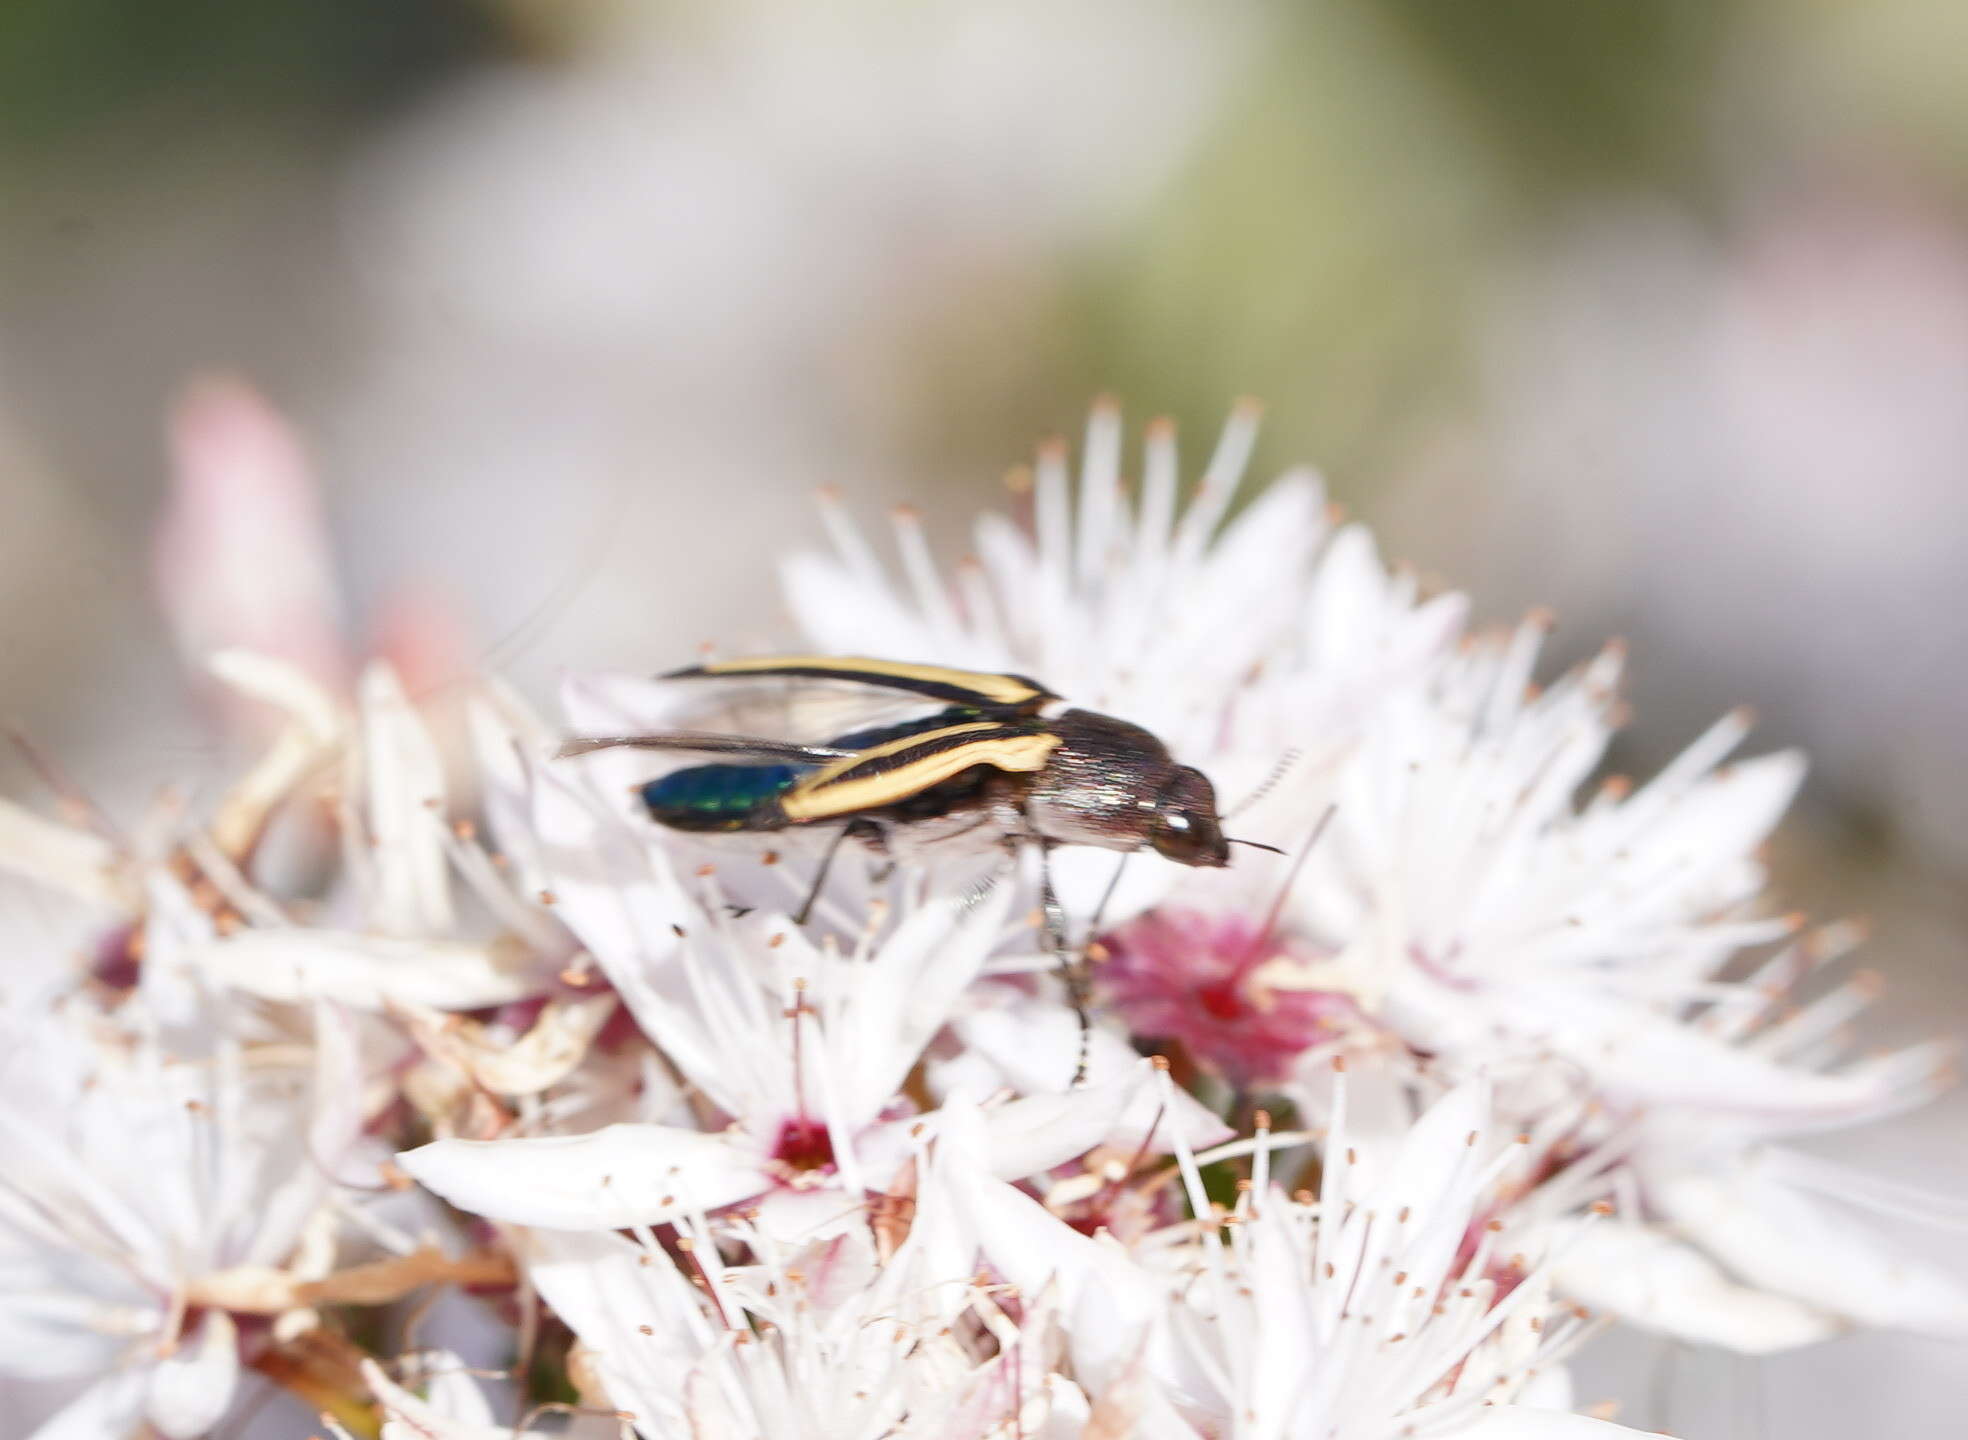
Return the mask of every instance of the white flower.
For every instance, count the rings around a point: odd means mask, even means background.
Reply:
[[[82,905],[97,928],[95,969],[0,1009],[0,1368],[77,1386],[39,1440],[194,1439],[221,1421],[247,1366],[353,1405],[359,1364],[386,1440],[512,1436],[441,1337],[386,1371],[325,1317],[445,1284],[515,1288],[527,1354],[538,1300],[573,1331],[574,1430],[697,1440],[1369,1440],[1630,1434],[1572,1414],[1563,1358],[1588,1327],[1575,1299],[1632,1323],[1753,1353],[1796,1346],[1860,1323],[1968,1333],[1968,1296],[1825,1205],[1827,1198],[1901,1219],[1947,1219],[1937,1201],[1794,1153],[1787,1139],[1878,1118],[1933,1094],[1941,1058],[1932,1046],[1854,1060],[1844,1030],[1874,987],[1818,977],[1856,937],[1768,915],[1758,852],[1800,775],[1786,754],[1724,766],[1747,722],[1729,716],[1648,784],[1579,799],[1615,724],[1616,651],[1533,691],[1542,622],[1455,644],[1462,606],[1384,572],[1362,530],[1331,534],[1313,481],[1290,477],[1225,525],[1253,421],[1236,416],[1196,499],[1178,514],[1172,434],[1153,430],[1139,504],[1120,495],[1118,416],[1100,408],[1076,502],[1056,448],[1033,476],[1034,538],[987,518],[978,562],[945,591],[913,520],[899,521],[906,600],[835,511],[839,559],[796,561],[790,583],[808,626],[830,647],[1017,669],[1153,727],[1226,782],[1226,804],[1272,777],[1235,825],[1302,848],[1215,874],[1146,862],[1132,870],[1098,948],[1103,1002],[1078,1086],[1079,1023],[1045,978],[1032,879],[1001,852],[838,867],[807,924],[791,921],[813,872],[785,860],[799,836],[679,838],[640,811],[632,749],[561,760],[559,734],[492,682],[467,707],[475,769],[464,785],[393,667],[373,664],[346,698],[287,661],[225,651],[216,672],[280,719],[271,743],[204,816],[165,805],[129,838],[0,806],[0,864]],[[492,1238],[456,1254],[357,1203],[343,1163],[372,1126],[375,1146]],[[566,687],[574,733],[623,733],[675,723],[663,685],[586,675]],[[1277,1091],[1299,1128],[1235,1138],[1222,1119]],[[1059,860],[1079,920],[1115,859],[1086,851]],[[345,1228],[386,1252],[338,1259]]]
[[[1320,483],[1310,472],[1294,471],[1259,492],[1226,524],[1254,442],[1258,415],[1248,404],[1234,412],[1187,506],[1179,506],[1175,431],[1164,421],[1149,429],[1138,502],[1124,493],[1120,412],[1105,403],[1093,412],[1078,491],[1070,480],[1064,445],[1046,447],[1034,471],[1019,473],[1032,508],[1030,532],[1001,514],[986,514],[975,527],[976,554],[949,581],[938,571],[914,513],[898,511],[894,524],[907,588],[899,590],[862,535],[830,496],[823,508],[836,554],[795,556],[784,570],[790,607],[815,644],[826,650],[1029,673],[1078,704],[1142,724],[1215,779],[1226,803],[1257,787],[1291,749],[1320,755],[1353,739],[1384,691],[1410,682],[1451,643],[1464,603],[1454,594],[1423,601],[1413,576],[1387,574],[1360,526],[1333,531]],[[1117,919],[1147,907],[1183,873],[1172,863],[1145,855],[1133,861],[1108,913]],[[1113,867],[1112,857],[1063,851],[1061,886],[1090,909]]]
[[[263,755],[229,786],[209,816],[157,815],[135,841],[115,842],[0,801],[0,866],[86,906],[114,924],[99,940],[98,976],[113,989],[126,988],[130,971],[162,1018],[197,1009],[199,989],[213,984],[268,1000],[304,1004],[323,999],[370,1011],[394,1004],[469,1010],[541,994],[570,948],[563,931],[505,879],[473,836],[447,819],[443,759],[391,668],[378,661],[364,674],[358,707],[351,713],[293,665],[242,651],[215,655],[212,670],[231,688],[285,718]],[[340,843],[340,865],[326,900],[283,898],[288,881],[278,858],[262,863],[267,832],[284,813],[311,824],[310,805],[330,808]]]
[[[644,1437],[747,1440],[762,1435],[801,1440],[901,1437],[971,1440],[1020,1434],[1064,1440],[1079,1435],[1088,1410],[1078,1388],[1056,1372],[1058,1338],[1041,1296],[1020,1306],[977,1278],[975,1241],[962,1228],[957,1188],[1009,1188],[948,1164],[918,1136],[897,1191],[824,1234],[789,1240],[748,1223],[678,1218],[679,1238],[667,1250],[644,1230],[635,1241],[604,1234],[536,1233],[532,1277],[542,1296],[575,1330],[607,1404],[630,1414]],[[719,1245],[744,1247],[746,1262],[727,1266]]]
[[[903,1095],[904,1079],[980,968],[1002,925],[1010,887],[999,886],[980,897],[960,895],[924,903],[880,939],[871,934],[852,951],[813,942],[779,916],[727,917],[711,888],[706,908],[677,897],[681,935],[671,931],[664,964],[625,971],[605,966],[643,1029],[715,1116],[698,1125],[619,1124],[588,1134],[480,1141],[445,1139],[399,1157],[406,1171],[455,1205],[496,1219],[563,1229],[606,1229],[662,1223],[679,1215],[751,1200],[781,1230],[807,1225],[887,1186],[907,1151],[909,1133],[937,1126]],[[1022,1177],[1065,1163],[1100,1143],[1139,1143],[1156,1122],[1139,1066],[1070,1093],[1034,1094],[991,1107],[992,1169],[1005,1178]],[[575,888],[562,903],[577,930],[581,903]]]
[[[1710,1097],[1713,1079],[1662,1064],[1632,1043],[1638,1017],[1663,1017],[1650,1033],[1669,1044],[1682,1029],[1676,1018],[1736,949],[1789,934],[1791,922],[1750,911],[1764,877],[1752,854],[1774,824],[1801,774],[1795,756],[1776,755],[1719,772],[1714,767],[1743,736],[1744,718],[1729,716],[1651,783],[1631,793],[1611,783],[1582,808],[1572,798],[1600,761],[1613,730],[1619,657],[1614,649],[1534,695],[1526,693],[1544,625],[1533,619],[1505,640],[1477,640],[1419,685],[1383,695],[1373,724],[1329,781],[1334,818],[1291,893],[1294,917],[1330,957],[1294,972],[1302,986],[1347,991],[1418,1049],[1464,1055],[1503,1044],[1554,1048],[1617,1099],[1671,1099],[1676,1085]],[[1758,1094],[1746,1103],[1784,1103]]]
[[[1537,694],[1527,688],[1544,625],[1533,619],[1506,639],[1477,641],[1417,690],[1393,693],[1333,784],[1334,822],[1292,892],[1299,928],[1328,958],[1273,963],[1262,974],[1273,988],[1346,994],[1406,1043],[1460,1074],[1503,1061],[1555,1057],[1580,1077],[1601,1103],[1587,1142],[1632,1128],[1627,1165],[1648,1209],[1755,1286],[1805,1301],[1819,1313],[1809,1320],[1792,1307],[1756,1306],[1772,1323],[1731,1330],[1733,1344],[1760,1351],[1823,1336],[1843,1319],[1968,1334],[1968,1293],[1908,1260],[1886,1259],[1854,1224],[1838,1223],[1751,1158],[1766,1141],[1874,1120],[1932,1099],[1945,1079],[1945,1053],[1933,1045],[1846,1062],[1835,1033],[1868,998],[1864,981],[1836,989],[1784,1022],[1770,1018],[1836,942],[1831,934],[1798,943],[1740,981],[1724,974],[1745,948],[1789,936],[1797,922],[1757,911],[1764,876],[1756,855],[1801,778],[1801,761],[1783,753],[1720,767],[1748,728],[1745,715],[1727,716],[1645,786],[1609,783],[1581,807],[1572,797],[1601,760],[1613,729],[1620,654],[1613,649]],[[1720,1335],[1713,1305],[1657,1303],[1681,1288],[1665,1281],[1649,1288],[1646,1322],[1711,1340]],[[1567,1284],[1600,1304],[1633,1294],[1631,1261],[1617,1260],[1618,1284],[1588,1281],[1582,1261],[1567,1267]],[[1676,1254],[1670,1263],[1691,1275],[1704,1261]]]
[[[174,1057],[154,1036],[116,1024],[76,1003],[50,1016],[7,1015],[0,1127],[7,1163],[0,1177],[0,1302],[0,1366],[22,1375],[87,1379],[88,1388],[44,1434],[124,1434],[142,1419],[173,1440],[201,1435],[227,1410],[240,1367],[235,1312],[270,1313],[289,1308],[297,1247],[334,1189],[334,1171],[361,1126],[352,1039],[329,1012],[318,1015],[313,1065],[267,1045],[257,1053],[220,1029],[204,1054]]]
[[[1252,438],[1249,413],[1235,416],[1189,510],[1175,519],[1172,437],[1151,431],[1139,507],[1121,497],[1119,415],[1097,409],[1075,503],[1062,448],[1047,450],[1033,479],[1033,537],[992,515],[978,526],[979,561],[945,584],[912,517],[897,519],[907,590],[896,589],[857,532],[829,506],[837,558],[798,557],[787,570],[794,611],[824,646],[898,656],[932,654],[1030,672],[1083,701],[1151,724],[1226,785],[1227,802],[1289,749],[1298,756],[1238,827],[1301,845],[1329,805],[1333,818],[1291,880],[1282,914],[1270,923],[1248,859],[1229,877],[1142,863],[1113,914],[1160,907],[1108,936],[1103,991],[1120,1013],[1236,1082],[1277,1081],[1300,1056],[1346,1041],[1396,1042],[1464,1076],[1500,1064],[1562,1062],[1602,1106],[1578,1143],[1617,1141],[1649,1220],[1669,1222],[1710,1257],[1674,1252],[1684,1274],[1720,1260],[1743,1281],[1799,1303],[1748,1306],[1774,1323],[1727,1328],[1744,1349],[1789,1344],[1855,1319],[1953,1333],[1968,1329],[1968,1294],[1826,1215],[1792,1182],[1798,1165],[1756,1160],[1769,1140],[1878,1118],[1932,1097],[1944,1070],[1934,1046],[1848,1063],[1820,1042],[1860,997],[1841,989],[1786,1025],[1764,1025],[1771,971],[1748,984],[1731,979],[1745,950],[1787,937],[1796,922],[1759,909],[1764,873],[1756,856],[1802,775],[1787,753],[1722,766],[1747,729],[1746,715],[1729,715],[1644,787],[1611,781],[1583,805],[1574,796],[1602,761],[1619,712],[1617,646],[1541,691],[1531,684],[1547,620],[1451,647],[1463,610],[1455,596],[1418,605],[1411,580],[1387,579],[1357,529],[1329,539],[1308,478],[1288,477],[1215,535]],[[1715,1338],[1713,1318],[1695,1305],[1654,1304],[1673,1287],[1650,1289],[1646,1321]],[[1083,910],[1112,867],[1084,854],[1061,865]],[[1552,1095],[1537,1091],[1525,1126],[1550,1113]],[[1835,1262],[1805,1265],[1821,1245]]]
[[[1564,1392],[1548,1377],[1581,1329],[1547,1323],[1554,1315],[1547,1262],[1497,1280],[1496,1231],[1479,1224],[1495,1181],[1516,1157],[1489,1142],[1486,1088],[1471,1082],[1450,1093],[1385,1145],[1371,1165],[1349,1144],[1342,1084],[1317,1199],[1290,1197],[1269,1182],[1264,1158],[1235,1209],[1218,1223],[1182,1224],[1124,1250],[1110,1240],[1079,1235],[1014,1191],[967,1190],[967,1215],[991,1264],[1025,1293],[1055,1292],[1075,1369],[1093,1399],[1127,1407],[1132,1435],[1273,1440],[1372,1440],[1395,1435],[1627,1435],[1619,1426],[1553,1413],[1533,1403]],[[1213,1213],[1192,1158],[1180,1155],[1193,1212]]]
[[[342,875],[319,921],[297,926],[271,898],[235,876],[248,924],[195,949],[187,963],[225,984],[274,1001],[326,998],[368,1010],[397,1002],[462,1010],[494,1005],[540,993],[568,947],[557,928],[501,876],[469,833],[459,833],[446,814],[447,790],[442,756],[391,668],[378,661],[365,672],[353,716],[295,671],[259,657],[227,655],[218,660],[224,678],[289,712],[290,730],[311,732],[317,748],[293,774],[283,770],[267,785],[269,809],[304,781],[338,780],[330,796],[341,841]],[[459,917],[458,881],[481,914],[468,923]],[[278,759],[285,735],[262,767]]]
[[[407,1171],[455,1205],[515,1223],[573,1230],[660,1223],[678,1214],[755,1200],[771,1215],[838,1213],[841,1200],[888,1184],[910,1131],[936,1123],[903,1094],[904,1083],[932,1038],[963,1008],[962,996],[1004,937],[1014,889],[1002,872],[966,889],[940,893],[920,881],[901,890],[899,906],[875,899],[847,935],[809,933],[773,909],[733,916],[716,873],[682,879],[653,826],[626,810],[609,770],[540,759],[522,720],[479,714],[482,741],[496,764],[494,818],[524,872],[553,895],[555,913],[582,940],[643,1031],[709,1109],[695,1124],[618,1124],[593,1133],[480,1141],[447,1138],[401,1157]],[[1062,1095],[1077,1041],[1063,1034],[1056,1039],[1066,1072],[1057,1086],[1020,1085],[1025,1097],[990,1107],[994,1172],[1015,1179],[1065,1163],[1099,1144],[1168,1143],[1162,1133],[1178,1126],[1205,1140],[1216,1123],[1192,1108],[1161,1125],[1139,1068],[1110,1057],[1097,1083]]]
[[[95,941],[97,979],[119,990],[136,974],[161,1015],[195,1006],[187,988],[212,983],[272,1000],[305,1003],[324,998],[371,1011],[399,1003],[468,1010],[539,994],[567,951],[563,934],[501,878],[483,848],[453,826],[443,754],[412,694],[460,678],[463,660],[442,607],[416,600],[394,608],[378,649],[350,691],[351,649],[341,634],[330,553],[315,486],[298,436],[263,398],[238,380],[208,380],[189,388],[172,417],[176,485],[155,545],[160,602],[201,682],[216,678],[235,731],[268,741],[254,762],[228,781],[208,814],[187,815],[181,802],[160,807],[125,839],[99,820],[92,831],[58,825],[0,801],[0,867],[113,916],[128,932]],[[171,976],[145,947],[148,916],[160,892],[188,890],[211,923],[204,936],[181,935]],[[317,874],[338,858],[326,897]]]

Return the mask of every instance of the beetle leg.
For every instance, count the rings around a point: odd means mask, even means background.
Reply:
[[[1105,912],[1117,890],[1128,861],[1134,852],[1123,852],[1112,876],[1103,891],[1087,930],[1085,952],[1089,954],[1098,940]]]
[[[836,856],[854,828],[851,823],[839,830],[829,845],[803,902],[793,917],[793,923],[802,927],[806,924],[828,876]]]
[[[887,858],[889,854],[887,833],[879,823],[866,818],[856,818],[847,824],[844,834],[860,841],[875,853]]]
[[[823,888],[838,852],[850,837],[861,841],[879,854],[887,855],[886,835],[880,825],[862,817],[850,821],[839,830],[829,845],[803,902],[793,918],[794,924],[802,926],[806,924]],[[892,861],[885,867],[885,871],[893,871]]]
[[[882,826],[871,820],[862,819],[849,823],[848,832],[861,840],[879,860],[869,868],[869,878],[873,884],[884,884],[895,874],[898,864],[888,845],[887,833]]]
[[[1050,867],[1050,855],[1055,842],[1041,837],[1037,842],[1040,859],[1042,912],[1048,945],[1054,955],[1060,976],[1079,1023],[1079,1047],[1072,1085],[1075,1089],[1085,1084],[1090,1054],[1091,1028],[1088,974],[1084,955],[1075,953],[1068,943],[1065,912],[1053,885]]]
[[[871,868],[869,878],[873,884],[884,884],[892,877],[898,866],[889,849],[886,832],[881,825],[871,820],[858,819],[849,823],[845,833],[861,842],[876,855],[881,857],[880,862]]]

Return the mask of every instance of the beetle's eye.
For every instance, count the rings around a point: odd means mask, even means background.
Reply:
[[[1207,779],[1197,771],[1183,767],[1158,797],[1148,839],[1151,846],[1160,854],[1179,863],[1192,866],[1217,867],[1228,863],[1228,849],[1215,820],[1214,792]]]
[[[1211,849],[1191,815],[1165,808],[1157,812],[1150,834],[1150,843],[1158,853],[1181,864],[1193,865],[1217,863],[1210,860],[1207,853]]]

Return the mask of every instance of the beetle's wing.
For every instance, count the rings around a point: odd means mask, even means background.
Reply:
[[[591,723],[590,730],[614,733],[685,731],[764,737],[796,745],[853,750],[867,743],[839,739],[934,720],[952,708],[907,691],[838,680],[779,675],[733,675],[710,682],[703,679],[659,679],[646,688],[647,703],[622,713],[622,723]]]
[[[793,655],[717,661],[668,673],[664,679],[731,679],[739,677],[768,678],[863,686],[900,691],[944,704],[1000,714],[1030,714],[1058,696],[1035,681],[1022,675],[967,671],[945,667],[859,657]]]
[[[946,726],[882,743],[829,763],[795,783],[779,800],[786,819],[798,823],[842,817],[900,803],[974,767],[986,766],[1010,773],[1031,773],[1041,770],[1062,739],[1038,724],[983,719]]]
[[[558,752],[561,759],[613,748],[634,748],[680,753],[724,755],[746,760],[793,762],[819,766],[855,758],[859,751],[834,747],[813,746],[747,736],[688,731],[665,731],[634,735],[572,738]]]

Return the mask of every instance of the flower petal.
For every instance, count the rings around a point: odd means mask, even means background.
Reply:
[[[914,619],[881,581],[856,576],[831,558],[815,553],[797,553],[781,563],[781,579],[789,607],[811,642],[821,651],[888,656],[940,655],[950,664],[977,664],[977,657],[953,654],[937,647],[927,627]]]
[[[11,802],[0,800],[0,869],[97,907],[124,912],[133,908],[133,889],[119,870],[117,854],[107,841],[89,832],[49,820]]]
[[[430,1053],[439,1054],[492,1094],[510,1097],[537,1095],[568,1077],[587,1056],[595,1037],[617,1009],[617,998],[611,991],[592,996],[547,1001],[527,1033],[515,1040],[488,1039],[480,1027],[436,1011],[404,1005],[399,1008],[421,1044]]]
[[[1002,1181],[1018,1180],[1058,1166],[1086,1153],[1113,1131],[1138,1087],[1131,1079],[1056,1093],[1031,1096],[988,1108],[983,1113],[990,1148],[989,1171]]]
[[[196,1440],[217,1424],[231,1404],[240,1371],[236,1328],[226,1311],[215,1309],[206,1311],[191,1334],[173,1354],[159,1361],[152,1372],[145,1414],[152,1424],[171,1440]]]
[[[544,1300],[572,1329],[590,1353],[611,1404],[634,1414],[638,1430],[645,1435],[697,1434],[687,1408],[694,1405],[685,1383],[702,1349],[712,1344],[715,1333],[704,1314],[702,1302],[666,1254],[647,1251],[613,1235],[544,1232],[534,1237],[534,1258],[528,1274]]]
[[[298,929],[248,930],[192,948],[187,959],[204,973],[228,987],[266,999],[287,1002],[326,1000],[373,1012],[398,1001],[450,1010],[467,1010],[502,1004],[538,993],[548,982],[526,945],[505,938],[483,943]]]
[[[515,1431],[497,1424],[481,1389],[465,1371],[464,1362],[451,1352],[438,1351],[416,1356],[416,1368],[428,1378],[429,1399],[421,1398],[396,1382],[373,1360],[363,1360],[360,1371],[384,1414],[380,1440],[513,1440]]]
[[[1648,1185],[1649,1198],[1692,1240],[1747,1281],[1866,1326],[1911,1330],[1947,1338],[1968,1337],[1968,1291],[1940,1270],[1902,1253],[1822,1202],[1765,1175],[1751,1162],[1725,1172],[1683,1176]]]
[[[771,1185],[760,1158],[725,1136],[652,1125],[616,1124],[586,1135],[485,1141],[442,1139],[397,1157],[404,1170],[454,1206],[495,1220],[566,1230],[606,1230],[660,1223],[682,1213],[712,1209],[756,1195]]]
[[[389,665],[377,661],[365,671],[360,687],[372,860],[376,884],[375,919],[378,928],[391,935],[441,934],[453,928],[454,912],[450,891],[444,806],[446,788],[443,764],[435,744]]]
[[[1810,1344],[1837,1334],[1841,1328],[1832,1316],[1785,1297],[1733,1284],[1712,1261],[1651,1226],[1607,1218],[1587,1225],[1561,1244],[1553,1275],[1557,1286],[1570,1298],[1639,1326],[1695,1342],[1718,1345],[1747,1354],[1770,1354]]]
[[[952,1023],[970,1053],[986,1058],[1010,1085],[1028,1096],[1069,1092],[1080,1051],[1079,1019],[1066,1006],[1023,1000],[1001,1007],[972,1009],[957,1015]],[[1137,1148],[1149,1139],[1150,1126],[1155,1127],[1152,1144],[1159,1154],[1172,1149],[1172,1130],[1193,1150],[1205,1149],[1229,1139],[1235,1133],[1184,1089],[1173,1090],[1173,1115],[1163,1113],[1163,1101],[1154,1086],[1136,1083],[1142,1059],[1124,1039],[1108,1027],[1096,1025],[1088,1039],[1087,1089],[1123,1084],[1128,1098],[1109,1131],[1095,1140],[1124,1149]]]
[[[960,894],[935,899],[916,908],[881,946],[858,978],[851,1020],[855,1045],[840,1056],[849,1079],[842,1097],[845,1112],[856,1118],[875,1115],[894,1096],[930,1039],[949,1020],[959,995],[978,974],[1000,932],[1014,887],[1000,883],[979,900]]]
[[[1150,1372],[1181,1381],[1182,1365],[1167,1341],[1166,1313],[1157,1285],[1114,1241],[1083,1236],[1022,1192],[981,1172],[989,1154],[988,1130],[981,1114],[962,1101],[953,1101],[941,1112],[936,1159],[944,1191],[965,1230],[1000,1274],[1028,1296],[1054,1289],[1079,1378],[1095,1394],[1123,1378],[1146,1347]]]
[[[304,1227],[322,1205],[363,1131],[365,1090],[359,1038],[351,1015],[331,1005],[315,1006],[315,1055],[305,1145],[305,1164],[270,1164],[251,1245],[240,1258],[248,1264],[275,1266],[285,1263]]]
[[[1586,1068],[1609,1095],[1621,1103],[1684,1107],[1697,1118],[1722,1122],[1738,1116],[1755,1130],[1829,1128],[1918,1103],[1892,1069],[1871,1073],[1860,1067],[1828,1073],[1782,1064],[1690,1026],[1679,1019],[1609,996],[1580,989],[1510,988],[1481,1012],[1492,1015],[1505,1003],[1516,1012],[1518,1030]]]

